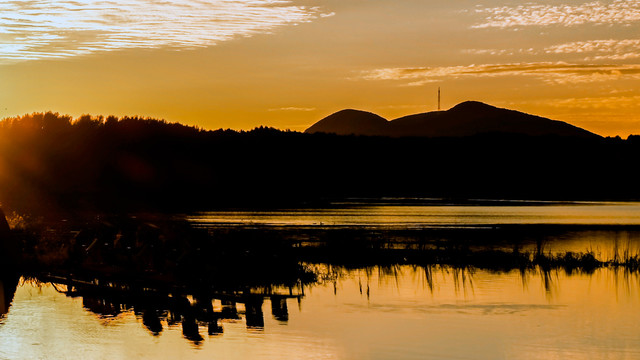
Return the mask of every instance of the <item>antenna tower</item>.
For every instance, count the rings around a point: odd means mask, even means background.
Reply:
[[[440,87],[438,87],[438,111],[442,110],[441,109],[441,94]]]

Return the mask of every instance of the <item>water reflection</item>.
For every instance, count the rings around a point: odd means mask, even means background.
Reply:
[[[13,299],[15,291],[19,282],[19,277],[10,273],[0,276],[0,321],[2,321],[9,310],[10,305]]]
[[[640,352],[634,312],[640,304],[640,279],[636,273],[601,268],[589,274],[575,272],[569,275],[561,269],[552,272],[520,271],[496,272],[474,269],[457,269],[447,266],[405,266],[350,269],[316,263],[315,269],[327,275],[315,285],[308,285],[303,298],[280,294],[215,298],[201,295],[116,294],[73,285],[45,283],[33,279],[21,281],[5,323],[0,326],[0,356],[8,358],[29,358],[37,353],[35,348],[57,340],[44,335],[49,332],[74,333],[81,337],[61,335],[66,347],[74,348],[80,354],[92,345],[107,353],[114,351],[125,341],[128,346],[142,345],[141,358],[171,357],[194,358],[213,356],[222,348],[226,358],[243,358],[248,355],[246,348],[252,348],[251,355],[260,358],[283,358],[282,352],[290,356],[305,358],[370,358],[374,352],[403,359],[465,357],[492,359],[497,357],[524,358],[565,355],[572,352],[583,354],[588,350],[603,356],[612,351],[631,358]],[[51,346],[46,353],[48,358],[81,358]],[[45,332],[30,333],[32,319],[46,317],[51,321],[39,323]],[[12,351],[6,343],[24,337]],[[299,354],[293,348],[301,342],[308,342]],[[77,309],[93,315],[88,321]],[[106,336],[106,342],[96,341],[95,336]],[[468,347],[455,348],[461,342],[469,343]],[[269,307],[272,313],[270,317],[262,313]],[[179,346],[178,338],[190,347]],[[597,324],[598,332],[588,330]],[[302,299],[300,307],[291,305]],[[565,341],[551,340],[558,336]],[[520,354],[514,355],[514,346]],[[201,353],[188,349],[200,349]]]
[[[640,280],[639,273],[605,268],[590,273],[540,270],[498,272],[469,268],[455,268],[448,266],[379,266],[353,269],[326,264],[315,264],[319,282],[305,286],[305,296],[292,296],[287,293],[203,294],[196,289],[179,294],[162,293],[146,284],[123,291],[98,287],[94,284],[71,283],[44,277],[21,281],[4,324],[0,326],[0,356],[7,358],[29,358],[37,354],[38,343],[48,347],[47,357],[82,358],[50,345],[51,341],[63,341],[80,354],[98,350],[109,353],[122,346],[123,341],[130,347],[141,346],[140,358],[216,356],[222,348],[226,358],[244,358],[248,355],[271,359],[289,356],[304,358],[369,358],[376,352],[405,359],[462,357],[485,358],[505,357],[517,348],[522,354],[508,358],[527,358],[542,356],[538,345],[554,356],[575,352],[605,355],[612,351],[628,357],[640,352],[635,311],[640,304]],[[39,323],[43,331],[33,334],[33,318],[45,318],[49,321]],[[44,335],[51,332],[77,334],[54,339]],[[455,343],[468,342],[470,347],[456,348]],[[299,353],[293,348],[306,341]],[[594,324],[598,324],[598,332],[589,331]],[[96,340],[95,336],[105,336],[105,342]],[[584,335],[594,343],[585,345]],[[92,315],[88,320],[79,310]],[[270,308],[271,316],[265,316],[264,311]],[[550,340],[561,335],[564,341]],[[13,340],[18,346],[6,347]],[[178,339],[191,347],[180,346]],[[491,339],[496,337],[504,340],[497,342]]]
[[[209,211],[186,216],[188,220],[202,226],[239,225],[262,226],[322,226],[327,227],[344,226],[402,228],[431,228],[441,226],[475,226],[479,227],[506,224],[529,225],[640,225],[640,202],[583,202],[527,203],[503,201],[499,202],[484,201],[465,205],[426,200],[422,202],[392,204],[386,203],[345,203],[326,208],[291,209],[277,210],[263,210]]]
[[[60,231],[47,227],[39,238],[25,238],[28,264],[35,264],[19,284],[15,275],[2,280],[4,312],[11,303],[0,328],[0,358],[176,358],[347,359],[396,358],[402,359],[447,358],[515,359],[579,357],[605,357],[614,352],[627,359],[640,355],[637,309],[640,304],[640,230],[633,227],[524,226],[479,228],[384,229],[380,228],[228,227],[193,228],[133,219],[102,221],[74,232],[71,223]],[[60,247],[69,252],[58,262],[46,262]]]
[[[228,320],[234,321],[243,319],[248,329],[260,329],[264,327],[263,305],[266,298],[270,300],[273,318],[285,324],[288,320],[287,299],[301,299],[301,290],[292,288],[280,290],[275,288],[263,289],[253,288],[242,291],[217,291],[207,287],[174,287],[168,290],[164,286],[158,287],[153,282],[123,281],[95,278],[91,280],[42,274],[33,280],[41,286],[46,282],[57,292],[71,298],[81,298],[83,308],[103,319],[117,318],[123,313],[133,313],[153,336],[158,336],[168,327],[177,326],[181,327],[184,338],[199,346],[204,339],[202,333],[210,335],[218,335],[224,332],[222,323]],[[238,311],[238,305],[242,306],[242,311]]]

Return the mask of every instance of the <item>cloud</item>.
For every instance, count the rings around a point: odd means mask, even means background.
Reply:
[[[476,7],[476,13],[486,16],[484,21],[471,27],[474,28],[505,28],[531,26],[541,26],[558,25],[566,27],[587,24],[628,24],[640,21],[640,0],[615,0],[609,2],[597,1],[576,5],[561,5],[529,4],[512,7],[508,6],[487,8]]]
[[[285,0],[191,0],[169,1],[127,0],[87,0],[80,2],[69,0],[58,1],[48,0],[26,0],[0,1],[0,61],[16,61],[49,58],[60,58],[128,48],[151,48],[168,47],[178,49],[190,49],[209,46],[238,37],[249,36],[260,33],[267,33],[280,26],[311,21],[321,16],[329,16],[316,7],[295,6]]]
[[[556,45],[546,48],[545,52],[549,54],[570,54],[574,53],[581,54],[593,54],[586,57],[586,60],[622,60],[640,58],[640,39],[628,39],[618,40],[611,39],[607,40],[594,40],[573,42]]]
[[[466,49],[461,52],[465,54],[501,56],[555,54],[559,55],[572,54],[585,54],[584,61],[605,60],[623,60],[640,58],[640,39],[608,39],[606,40],[593,40],[570,42],[537,49],[533,48],[519,49]]]
[[[613,110],[628,109],[635,109],[640,108],[640,96],[610,96],[606,97],[596,97],[574,98],[561,99],[545,102],[545,105],[559,108],[594,109],[609,109]]]
[[[363,73],[362,78],[369,80],[400,80],[409,81],[406,85],[422,85],[428,83],[441,81],[446,79],[517,76],[525,76],[537,78],[548,83],[558,84],[581,83],[588,83],[615,80],[622,78],[640,79],[640,65],[606,65],[584,64],[572,64],[561,62],[535,62],[533,63],[489,64],[462,66],[440,67],[390,68],[377,69]]]
[[[308,112],[317,110],[316,108],[310,107],[283,107],[281,108],[276,108],[268,109],[268,111],[293,111]]]
[[[398,109],[402,110],[403,109],[412,109],[423,108],[426,106],[423,104],[394,104],[396,105],[391,105],[377,106],[376,109],[385,109],[383,110],[389,109],[393,110]]]
[[[516,55],[520,55],[524,54],[527,55],[533,55],[539,53],[533,48],[526,49],[465,49],[461,51],[466,54],[479,55],[507,56]]]

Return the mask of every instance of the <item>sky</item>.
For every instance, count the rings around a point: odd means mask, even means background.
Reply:
[[[443,110],[470,99],[564,121],[606,136],[640,134],[640,0],[585,1],[581,0],[502,1],[362,0],[172,0],[0,0],[0,118],[48,110],[77,117],[83,114],[152,117],[207,128],[250,129],[261,125],[300,131],[337,110],[352,108],[374,112],[388,119],[437,109],[437,88],[441,87]]]

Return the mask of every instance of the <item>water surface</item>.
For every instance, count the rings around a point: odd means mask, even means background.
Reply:
[[[493,205],[469,205],[391,204],[345,203],[326,208],[305,208],[304,209],[215,211],[204,212],[186,217],[192,222],[206,226],[219,225],[259,225],[282,226],[373,226],[422,228],[440,226],[474,226],[508,224],[531,225],[551,224],[578,225],[640,225],[640,203],[632,202],[569,202],[563,203],[493,202]]]
[[[187,340],[179,324],[169,325],[166,319],[161,321],[163,330],[156,336],[143,324],[142,316],[131,309],[123,309],[115,315],[107,316],[94,313],[87,304],[96,301],[80,297],[71,298],[57,292],[55,285],[21,281],[10,308],[0,324],[0,357],[10,359],[62,358],[69,359],[157,359],[172,358],[195,359],[390,359],[543,359],[566,358],[591,359],[630,359],[640,357],[640,335],[638,331],[640,298],[640,277],[603,268],[592,274],[567,274],[562,271],[545,274],[532,272],[523,276],[519,272],[497,273],[482,271],[456,271],[450,268],[431,268],[427,277],[425,269],[407,266],[362,269],[350,271],[320,266],[323,271],[334,275],[331,279],[306,289],[306,295],[299,303],[294,299],[287,300],[288,318],[277,320],[270,312],[270,301],[263,303],[264,327],[248,327],[240,305],[240,319],[222,321],[223,333],[209,337],[205,326],[200,326],[202,341]],[[214,308],[220,309],[220,302],[214,302]]]
[[[204,277],[228,281],[210,281],[219,296],[203,302],[199,294],[140,297],[125,292],[77,291],[83,283],[72,286],[52,277],[7,278],[2,281],[0,309],[0,358],[5,359],[175,359],[608,359],[640,359],[640,274],[631,268],[602,267],[591,271],[555,269],[542,271],[541,267],[503,271],[484,270],[461,264],[455,266],[376,263],[372,260],[354,264],[339,258],[333,265],[309,262],[301,264],[317,275],[317,281],[289,289],[282,287],[247,288],[251,298],[241,294],[231,298],[219,286],[228,286],[234,271],[246,271],[248,263],[226,263]],[[437,239],[442,247],[452,240],[466,245],[496,241],[503,247],[524,239],[548,252],[591,251],[602,260],[640,254],[640,203],[518,203],[508,202],[497,204],[478,203],[473,205],[350,203],[327,208],[272,210],[215,211],[185,216],[194,225],[206,228],[213,241],[249,239],[249,245],[275,241],[288,234],[312,234],[308,230],[320,229],[326,238],[341,243],[353,242],[367,249],[367,238],[394,242],[398,236]],[[194,314],[210,307],[219,320],[208,322]],[[178,296],[190,312],[176,310]],[[250,271],[242,276],[266,275]],[[239,259],[261,259],[257,254]],[[89,278],[87,284],[92,286],[100,283]],[[345,245],[351,252],[362,248]],[[211,329],[214,322],[223,329]],[[204,253],[196,259],[207,259]]]

